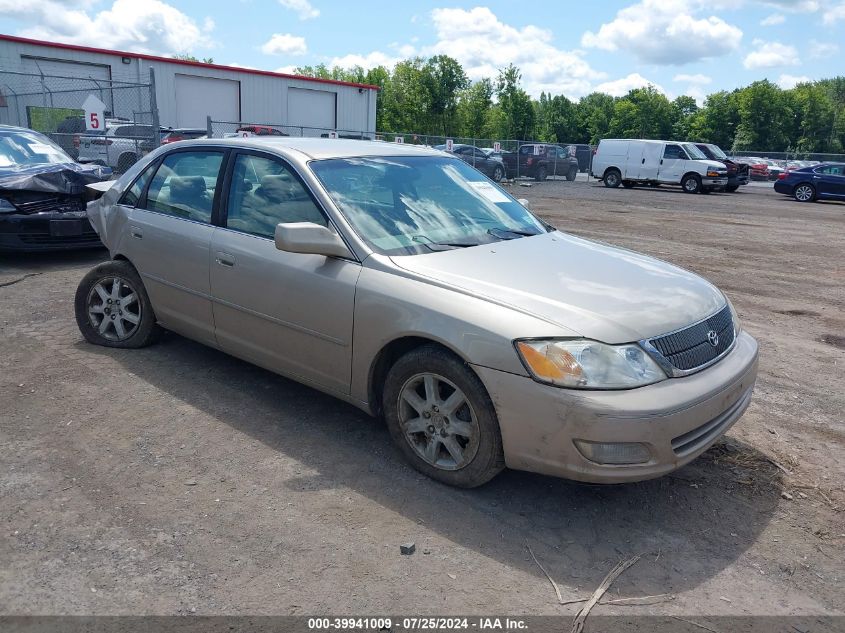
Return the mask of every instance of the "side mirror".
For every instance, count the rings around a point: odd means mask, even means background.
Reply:
[[[279,223],[276,227],[274,236],[276,248],[283,251],[295,253],[323,255],[327,257],[350,257],[351,253],[339,235],[329,228],[310,222],[301,222],[297,223]]]
[[[531,210],[531,205],[529,200],[522,198],[523,199],[518,199],[517,202],[527,209]]]

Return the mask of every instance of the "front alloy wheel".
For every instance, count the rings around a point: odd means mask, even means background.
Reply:
[[[432,466],[445,470],[458,470],[472,461],[478,449],[479,429],[477,417],[465,394],[452,382],[434,373],[421,373],[413,376],[404,384],[400,393],[398,406],[400,423],[406,440],[421,459]]]

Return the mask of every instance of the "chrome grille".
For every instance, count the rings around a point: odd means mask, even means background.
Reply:
[[[690,371],[707,364],[713,361],[730,349],[734,341],[734,326],[730,308],[726,306],[722,310],[705,320],[673,333],[651,339],[647,342],[675,368],[682,371]],[[716,332],[719,342],[714,346],[708,338],[708,333],[712,331]]]

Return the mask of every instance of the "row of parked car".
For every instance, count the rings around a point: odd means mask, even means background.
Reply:
[[[751,179],[757,181],[777,181],[783,173],[814,166],[821,163],[817,161],[778,160],[756,157],[737,157],[732,160],[740,163],[748,165]]]
[[[502,151],[491,148],[481,148],[467,144],[453,144],[451,152],[497,182],[505,178],[512,179],[522,177],[543,181],[550,177],[564,177],[570,181],[574,181],[578,173],[589,171],[592,155],[592,148],[584,143],[564,146],[545,143],[528,143],[520,146],[517,151]],[[434,149],[447,150],[447,144],[436,145]]]

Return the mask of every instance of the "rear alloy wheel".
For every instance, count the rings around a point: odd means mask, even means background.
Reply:
[[[152,307],[140,277],[133,267],[127,261],[111,261],[100,264],[84,277],[77,288],[74,305],[78,327],[87,341],[94,344],[119,348],[136,348],[148,345],[156,339],[160,333]]]
[[[696,174],[688,174],[682,179],[681,184],[682,188],[685,193],[693,194],[700,193],[702,184],[700,176]]]
[[[794,188],[793,197],[800,202],[812,202],[815,198],[816,193],[814,187],[809,184],[801,184]]]
[[[500,182],[504,177],[504,170],[501,166],[496,166],[493,172],[493,180],[496,182]]]
[[[621,178],[621,174],[618,169],[613,168],[606,171],[603,178],[604,185],[609,188],[618,188],[622,181]]]
[[[432,478],[451,485],[468,488],[475,487],[487,482],[504,468],[502,445],[495,409],[480,379],[463,361],[442,348],[427,345],[411,351],[397,361],[387,374],[383,396],[383,408],[387,425],[395,443],[404,456],[416,469]]]

